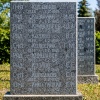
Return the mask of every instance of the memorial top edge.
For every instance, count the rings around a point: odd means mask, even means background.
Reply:
[[[77,2],[77,0],[13,0],[10,2]]]
[[[85,18],[83,19],[87,18],[85,19],[90,18],[94,18],[95,20],[95,17],[77,17],[78,19],[81,18]]]

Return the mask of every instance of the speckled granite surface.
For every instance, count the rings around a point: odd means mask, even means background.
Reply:
[[[98,84],[99,80],[98,82],[99,79],[98,75],[79,75],[78,78],[78,83],[82,84],[87,83],[91,83]]]
[[[80,93],[76,95],[50,95],[46,96],[48,95],[44,95],[40,96],[42,95],[37,96],[35,95],[36,96],[32,95],[15,95],[9,96],[11,95],[5,95],[3,99],[4,100],[82,100],[82,95]]]
[[[44,95],[52,94],[50,95],[59,94],[67,95],[72,94],[76,94],[76,41],[76,2],[49,2],[51,3],[45,2],[11,2],[11,39],[10,37],[11,43],[11,94],[19,95],[24,94],[30,95],[35,94],[35,95],[40,94]]]

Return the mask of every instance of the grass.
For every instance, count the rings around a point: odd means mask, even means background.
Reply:
[[[100,81],[100,65],[96,65],[96,73],[99,77],[99,83]]]
[[[100,100],[100,83],[96,84],[78,84],[78,91],[80,91],[82,93],[84,100]],[[9,83],[10,77],[10,65],[8,64],[2,64],[4,65],[0,65],[0,100],[2,100],[3,95],[8,91],[10,91],[10,81]],[[100,65],[96,65],[96,73],[99,77],[99,81],[100,79]]]
[[[0,65],[0,71],[10,71],[10,65],[7,63],[5,64]]]
[[[10,90],[10,65],[8,64],[2,64],[4,65],[0,65],[0,100],[2,100],[3,95],[8,91]]]
[[[78,87],[78,92],[79,90],[82,94],[84,99],[82,100],[100,100],[100,84],[79,84]]]
[[[83,100],[100,100],[100,83],[96,84],[78,84],[78,91],[80,91],[81,92],[83,96]],[[95,68],[96,66],[96,73],[99,77],[99,83],[100,81],[100,65],[96,65]]]

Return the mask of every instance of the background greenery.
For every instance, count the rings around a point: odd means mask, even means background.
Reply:
[[[9,62],[10,60],[10,15],[9,17],[10,9],[10,0],[0,0],[0,64],[5,62]]]
[[[89,6],[89,2],[88,4],[87,0],[81,0],[78,4],[78,17],[92,17],[92,13],[90,11],[91,9],[87,6]]]
[[[98,31],[95,33],[96,37],[96,43],[95,41],[96,45],[96,63],[99,64],[100,64],[100,32]]]

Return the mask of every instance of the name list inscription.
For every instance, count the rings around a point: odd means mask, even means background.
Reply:
[[[94,41],[94,18],[78,18],[78,74],[81,75],[93,75],[94,73],[94,57],[95,59],[94,54],[95,56],[94,51],[95,46]]]
[[[11,69],[13,70],[11,73],[11,86],[12,88],[11,93],[14,94],[75,94],[76,92],[76,4],[75,2],[67,3],[36,3],[21,3],[23,2],[17,3],[13,3],[12,1],[11,6],[11,58]]]

